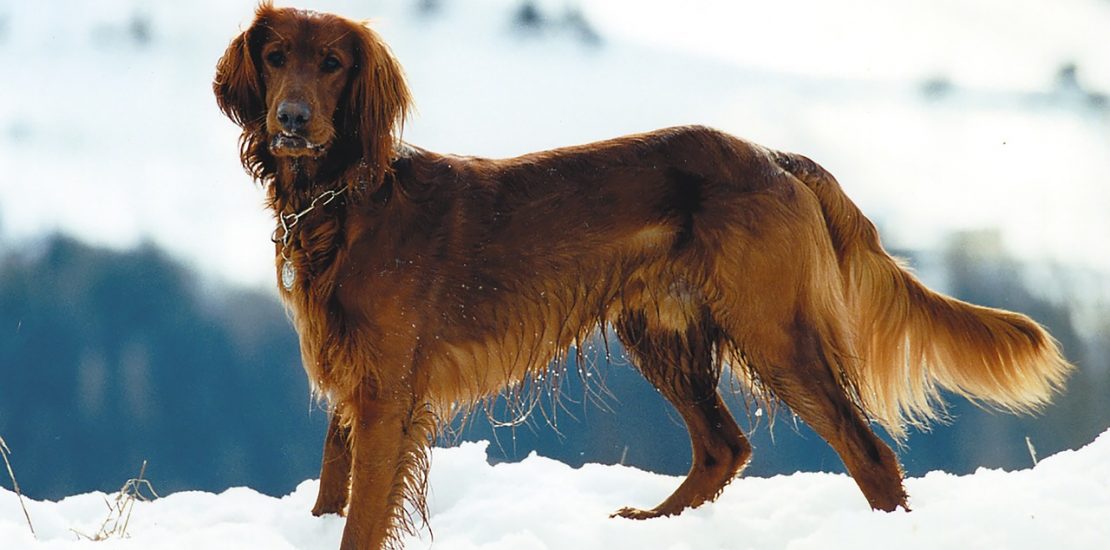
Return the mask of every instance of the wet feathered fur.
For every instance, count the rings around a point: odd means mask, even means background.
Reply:
[[[401,68],[379,36],[365,26],[335,16],[263,5],[251,27],[234,39],[218,65],[214,88],[221,110],[244,129],[240,147],[243,164],[266,188],[275,217],[298,222],[275,232],[276,269],[291,261],[297,280],[282,292],[300,337],[304,366],[314,387],[334,404],[315,514],[348,511],[343,548],[399,546],[401,533],[414,527],[403,503],[424,520],[428,445],[445,421],[488,396],[521,387],[599,328],[612,327],[639,368],[681,414],[690,431],[693,453],[691,472],[676,492],[654,509],[624,508],[616,513],[633,519],[675,514],[713,499],[746,464],[752,449],[716,393],[721,369],[732,369],[787,405],[837,450],[871,506],[888,511],[907,503],[897,459],[867,425],[873,418],[894,435],[937,416],[940,388],[1020,412],[1047,404],[1070,368],[1047,332],[1020,314],[970,305],[929,291],[881,249],[876,231],[827,172],[805,157],[770,150],[705,127],[680,127],[500,160],[438,154],[401,143],[398,132],[411,103]],[[303,126],[291,125],[281,102],[304,106]]]

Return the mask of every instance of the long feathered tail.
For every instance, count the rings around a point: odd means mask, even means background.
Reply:
[[[1073,366],[1063,357],[1055,340],[1038,324],[1023,314],[969,304],[928,289],[882,248],[877,231],[841,189],[834,177],[814,162],[799,155],[775,153],[775,161],[813,191],[820,202],[843,277],[848,309],[854,314],[855,346],[859,359],[856,384],[863,408],[895,437],[904,437],[906,424],[920,427],[943,413],[940,392],[942,388],[976,401],[1011,412],[1033,412],[1048,404],[1061,387]]]

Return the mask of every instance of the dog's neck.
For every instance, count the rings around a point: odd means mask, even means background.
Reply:
[[[286,291],[292,292],[306,281],[331,281],[331,279],[316,279],[328,270],[341,243],[347,205],[361,177],[357,175],[364,163],[359,163],[352,169],[344,170],[339,177],[328,177],[321,174],[319,160],[298,157],[279,159],[276,173],[269,190],[270,206],[274,211],[277,223],[272,239],[277,247],[281,268],[279,280]],[[305,225],[310,226],[307,238]]]
[[[321,194],[346,189],[348,203],[357,203],[365,199],[378,203],[385,202],[392,193],[388,183],[396,162],[414,155],[416,149],[399,141],[394,147],[391,157],[379,163],[375,162],[364,153],[360,155],[354,147],[335,146],[324,156],[281,157],[273,159],[268,188],[268,204],[277,216],[300,212],[309,207]]]
[[[278,216],[300,213],[312,206],[322,194],[334,192],[359,184],[365,185],[366,176],[359,174],[360,168],[366,163],[356,163],[352,166],[339,172],[327,173],[321,167],[326,165],[325,160],[307,157],[278,158],[275,174],[269,189],[269,205]]]
[[[281,215],[299,211],[310,204],[313,192],[317,192],[317,174],[319,170],[319,162],[313,159],[301,157],[281,158],[277,161],[276,172],[269,190],[272,207],[277,215]]]

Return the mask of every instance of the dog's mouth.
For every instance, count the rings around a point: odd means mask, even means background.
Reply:
[[[277,156],[287,156],[291,157],[308,156],[316,157],[322,155],[326,149],[326,145],[311,142],[306,138],[302,136],[286,132],[282,132],[274,136],[269,146],[271,153]]]

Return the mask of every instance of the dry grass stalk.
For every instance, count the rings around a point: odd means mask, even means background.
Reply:
[[[144,460],[137,478],[128,479],[119,490],[111,502],[105,497],[105,503],[109,510],[108,515],[95,534],[89,535],[73,529],[70,529],[81,538],[94,541],[102,541],[113,537],[124,538],[128,536],[127,531],[131,514],[135,501],[147,502],[159,497],[148,480],[144,479],[147,462]],[[144,488],[150,496],[144,495]]]

